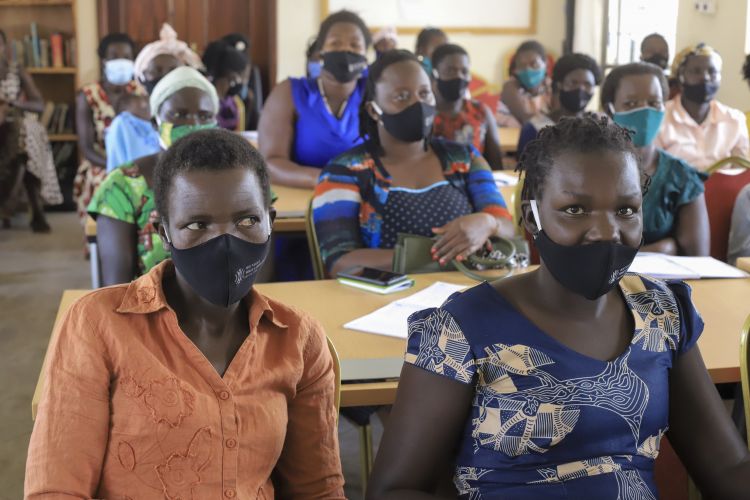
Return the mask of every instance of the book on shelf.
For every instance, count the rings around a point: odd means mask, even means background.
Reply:
[[[69,103],[59,103],[47,102],[40,118],[40,123],[47,129],[48,135],[73,134],[73,119]]]
[[[37,24],[32,22],[30,26],[30,33],[18,39],[11,40],[9,44],[13,61],[28,68],[55,68],[76,67],[76,62],[75,38],[56,32],[46,37],[39,36]]]
[[[46,101],[44,109],[39,119],[41,125],[45,127],[45,129],[49,130],[55,108],[55,104],[50,101]]]

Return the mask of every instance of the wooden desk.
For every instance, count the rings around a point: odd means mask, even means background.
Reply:
[[[382,296],[340,285],[335,280],[258,284],[257,289],[267,295],[307,311],[320,320],[334,344],[341,360],[400,357],[404,354],[405,340],[343,329],[343,324],[398,299],[421,289],[438,280],[472,286],[476,283],[458,273],[417,274],[415,287],[397,294]],[[705,362],[714,383],[739,382],[739,342],[740,330],[750,310],[747,299],[750,295],[750,278],[746,279],[704,280],[691,281],[694,302],[706,325],[699,343]],[[341,390],[341,406],[353,406],[389,404],[395,400],[397,382],[378,382],[358,384],[343,384]],[[73,301],[85,294],[87,290],[66,290],[62,297],[55,325]],[[40,375],[32,402],[32,415],[35,415],[44,378]]]
[[[498,127],[499,138],[501,149],[503,153],[515,153],[517,150],[518,141],[520,136],[520,128],[512,127]]]
[[[272,186],[272,189],[278,198],[274,206],[278,212],[274,224],[274,232],[305,232],[305,218],[312,195],[312,190],[279,186]]]
[[[737,267],[747,272],[750,272],[750,257],[741,257],[737,259],[736,263],[736,267]]]

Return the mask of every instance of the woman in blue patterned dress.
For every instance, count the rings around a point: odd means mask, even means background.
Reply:
[[[460,498],[559,499],[655,499],[654,462],[665,432],[704,495],[724,499],[750,498],[750,455],[722,404],[695,345],[704,325],[692,304],[689,287],[681,281],[664,282],[626,272],[642,242],[642,176],[628,132],[604,118],[586,117],[566,119],[541,131],[539,138],[529,144],[521,166],[527,177],[522,196],[523,222],[535,238],[543,262],[538,270],[490,284],[484,283],[450,299],[440,307],[419,312],[410,317],[408,346],[397,397],[371,478],[369,498],[431,498],[449,466]]]

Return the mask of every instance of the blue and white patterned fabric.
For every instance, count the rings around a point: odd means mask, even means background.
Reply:
[[[475,393],[458,452],[454,482],[462,498],[563,499],[586,498],[636,500],[658,498],[652,470],[661,439],[668,427],[669,371],[676,357],[690,349],[697,341],[704,326],[690,299],[690,288],[684,282],[663,282],[629,273],[619,282],[623,296],[633,316],[635,327],[631,343],[620,356],[610,361],[601,361],[576,352],[536,327],[486,282],[449,299],[443,306],[414,313],[410,318],[406,362],[426,370],[474,387]]]

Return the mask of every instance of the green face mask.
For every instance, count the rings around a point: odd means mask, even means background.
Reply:
[[[218,126],[215,122],[206,124],[192,125],[182,125],[176,126],[170,122],[162,122],[159,127],[159,135],[163,147],[168,148],[176,141],[194,132],[201,130],[216,128]]]

